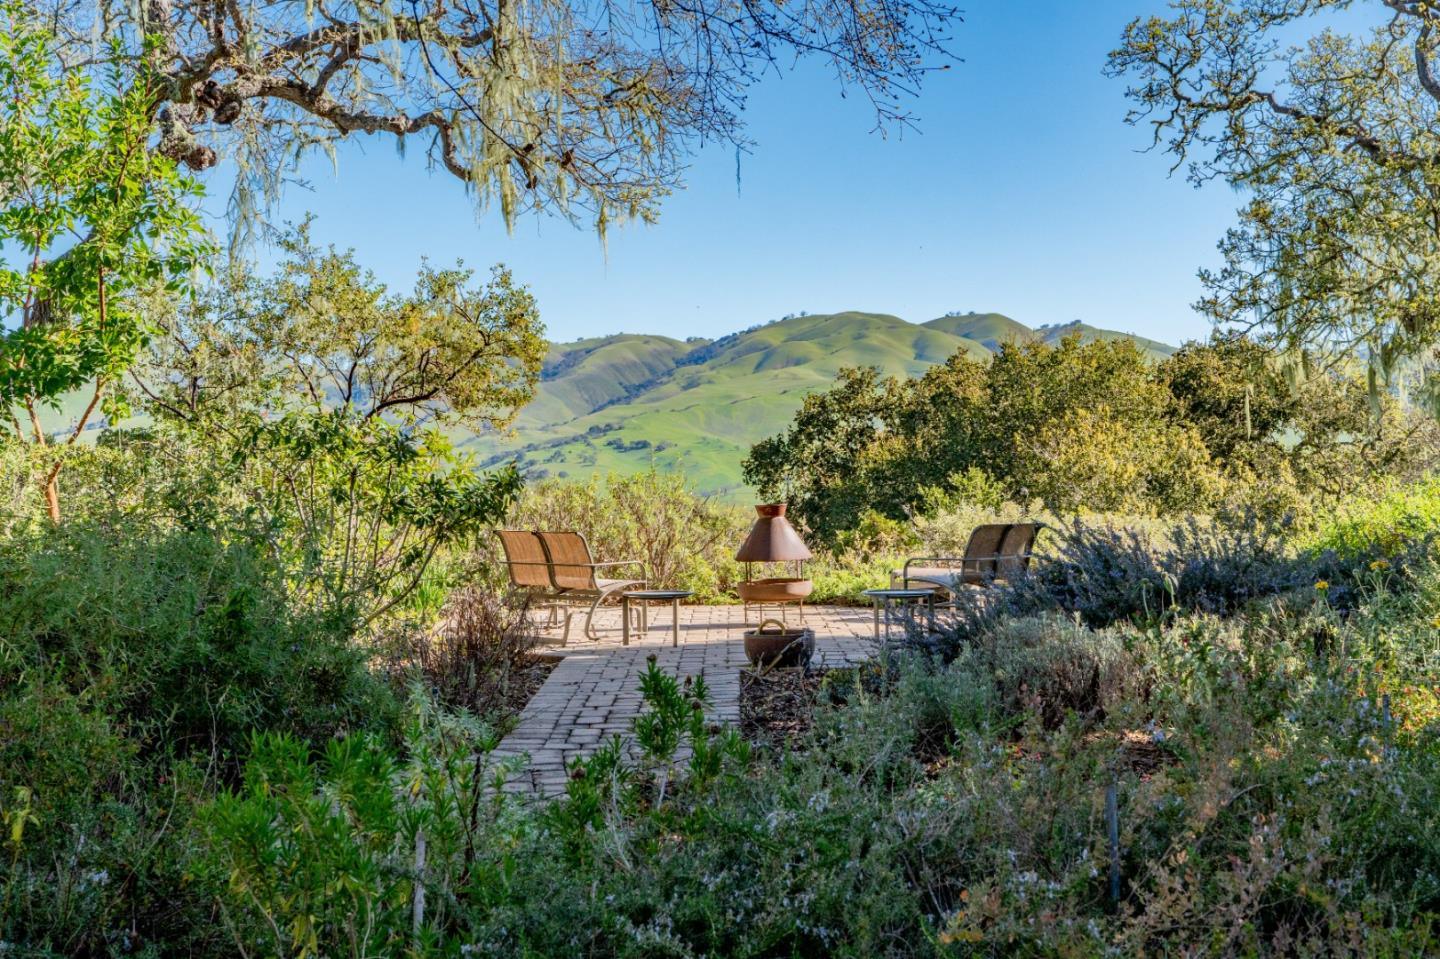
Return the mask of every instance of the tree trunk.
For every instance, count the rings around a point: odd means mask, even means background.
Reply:
[[[44,492],[44,496],[48,514],[52,522],[58,525],[61,519],[58,491],[58,471],[52,471],[47,476]]]

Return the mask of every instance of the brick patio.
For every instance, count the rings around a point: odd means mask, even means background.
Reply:
[[[623,647],[619,610],[605,608],[595,615],[600,641],[582,638],[578,620],[567,645],[559,646],[559,630],[546,631],[544,652],[564,657],[521,714],[518,726],[501,742],[495,757],[528,755],[529,763],[511,787],[545,797],[562,791],[566,766],[573,758],[587,755],[613,734],[626,735],[642,704],[637,680],[648,656],[654,653],[660,666],[678,676],[703,675],[712,692],[714,721],[739,722],[740,670],[745,663],[741,606],[681,606],[679,647],[672,647],[671,613],[668,606],[651,607],[649,633]],[[862,662],[874,654],[872,615],[869,609],[834,607],[807,607],[805,625],[816,632],[816,666],[841,667]],[[786,617],[794,624],[793,610]]]

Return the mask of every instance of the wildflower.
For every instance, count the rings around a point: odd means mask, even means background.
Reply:
[[[1314,588],[1320,592],[1324,592],[1328,590],[1330,585],[1326,580],[1321,579],[1316,582]]]

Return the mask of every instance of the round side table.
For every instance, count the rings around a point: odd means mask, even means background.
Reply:
[[[670,601],[672,609],[672,646],[678,647],[679,633],[679,600],[694,596],[693,591],[673,590],[632,590],[621,593],[622,623],[622,644],[628,646],[630,642],[631,628],[630,608],[632,601],[638,603],[638,630],[641,637],[648,632],[648,602]]]
[[[935,598],[936,592],[935,588],[911,589],[866,589],[863,594],[872,600],[874,607],[874,632],[877,643],[881,638],[881,621],[883,612],[884,626],[884,639],[888,643],[891,637],[891,627],[896,609],[905,609],[907,622],[914,628],[914,608],[922,603],[926,608],[929,627],[933,632],[935,621]]]

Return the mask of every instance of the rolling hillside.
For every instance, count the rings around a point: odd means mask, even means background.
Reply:
[[[694,487],[724,497],[745,497],[739,466],[753,443],[785,428],[806,394],[829,387],[841,367],[876,366],[886,375],[916,376],[960,350],[977,359],[986,360],[1005,343],[1038,340],[1051,343],[1075,334],[1083,340],[1132,338],[1146,354],[1159,359],[1174,349],[1158,342],[1075,323],[1032,329],[999,313],[952,315],[917,325],[887,314],[848,312],[836,314],[792,317],[710,341],[624,334],[555,345],[550,352],[537,398],[520,413],[511,437],[492,433],[458,438],[488,466],[516,457],[530,476],[581,479],[598,473],[639,471],[650,466],[684,471]]]

